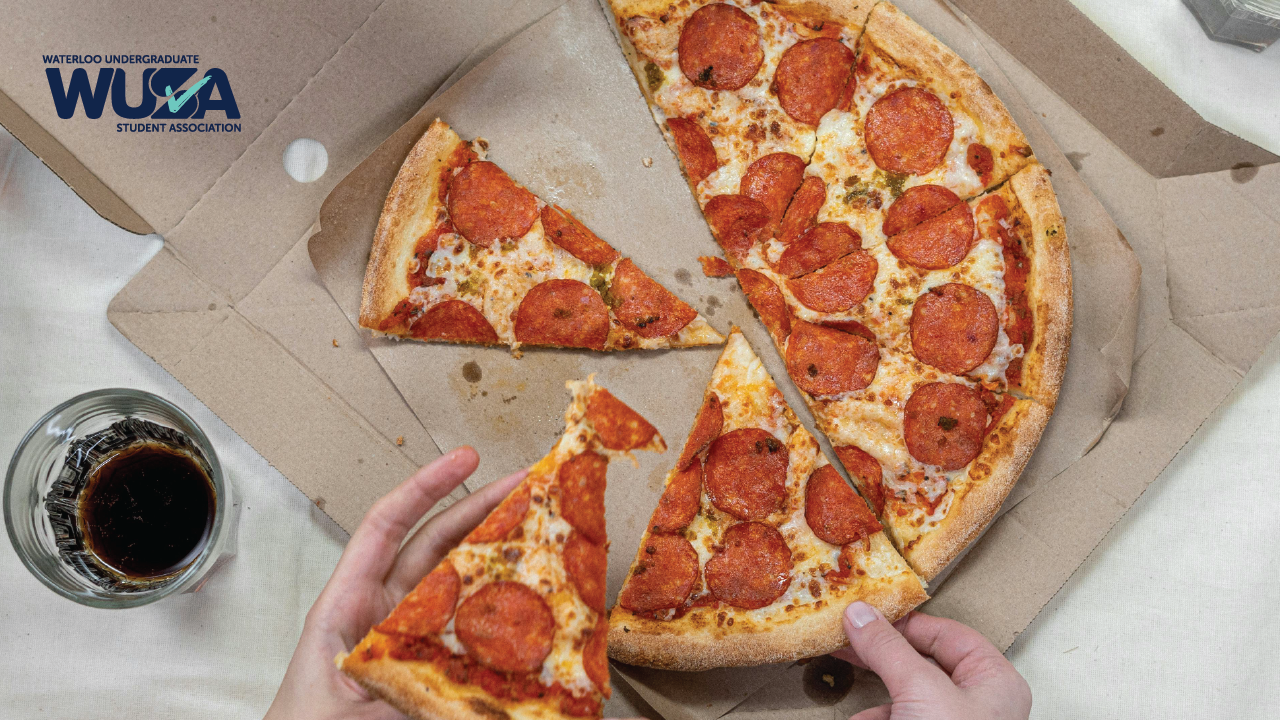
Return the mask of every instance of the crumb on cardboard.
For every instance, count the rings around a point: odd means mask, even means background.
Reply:
[[[700,256],[698,259],[702,266],[703,274],[708,277],[717,278],[727,277],[733,274],[733,270],[729,263],[722,258],[711,256]]]

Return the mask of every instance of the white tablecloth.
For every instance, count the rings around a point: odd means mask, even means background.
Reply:
[[[180,404],[207,431],[242,499],[238,556],[199,593],[124,612],[92,610],[58,598],[27,574],[4,536],[0,536],[0,718],[254,718],[264,713],[284,672],[307,609],[328,577],[346,536],[197,399],[107,323],[106,304],[161,246],[160,238],[132,236],[101,219],[36,158],[0,131],[0,461],[9,457],[22,434],[44,411],[75,394],[99,387],[128,386],[152,391]],[[1271,717],[1280,679],[1272,658],[1280,633],[1273,608],[1280,598],[1280,523],[1280,343],[1273,343],[1267,354],[1009,652],[1034,689],[1034,717]],[[1280,49],[1259,55],[1207,41],[1177,0],[1124,3],[1077,0],[1084,10],[1157,73],[1233,66],[1276,88]],[[1280,153],[1280,98],[1221,85],[1191,90],[1165,79],[1191,103],[1217,108],[1216,121]]]

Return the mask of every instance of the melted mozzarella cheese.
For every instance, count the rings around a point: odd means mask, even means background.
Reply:
[[[842,592],[841,586],[834,586],[823,577],[838,568],[841,548],[819,539],[808,525],[805,515],[806,484],[816,469],[829,464],[814,437],[801,425],[785,403],[769,375],[742,335],[732,334],[725,351],[714,372],[710,387],[721,397],[725,413],[724,432],[743,427],[764,428],[786,443],[788,450],[787,499],[782,509],[765,519],[777,528],[791,551],[793,564],[790,583],[782,595],[768,606],[753,610],[724,606],[718,612],[756,628],[785,621],[795,609],[820,601],[824,592]],[[698,555],[700,566],[704,567],[714,555],[724,529],[734,523],[712,504],[705,491],[700,497],[700,510],[684,531]],[[871,537],[871,551],[856,554],[856,564],[872,580],[912,573],[905,562],[888,544],[882,534]],[[674,469],[668,476],[668,483],[675,474]]]
[[[560,512],[558,492],[550,492],[556,483],[556,470],[569,459],[588,450],[601,453],[612,459],[630,454],[604,449],[595,439],[594,428],[586,417],[585,402],[597,387],[589,381],[567,383],[575,397],[565,414],[566,430],[548,456],[533,467],[527,480],[532,500],[516,539],[489,543],[463,543],[449,553],[448,558],[463,581],[459,596],[459,603],[487,584],[503,580],[520,582],[542,596],[552,612],[556,626],[551,649],[541,668],[540,681],[547,685],[558,683],[577,696],[595,691],[595,685],[586,673],[582,659],[583,642],[597,627],[599,615],[584,603],[571,583],[563,561],[564,543],[574,530]],[[443,644],[455,653],[466,654],[466,649],[457,637],[452,618],[440,636]],[[666,449],[661,438],[656,438],[654,449]]]
[[[632,18],[624,28],[635,49],[655,67],[646,71],[662,81],[653,95],[655,117],[661,127],[667,117],[693,117],[703,127],[716,151],[719,168],[700,183],[696,193],[701,206],[716,194],[738,194],[741,180],[751,162],[770,153],[783,152],[794,154],[807,162],[813,151],[814,129],[793,119],[783,111],[770,87],[778,64],[784,52],[802,38],[796,31],[793,23],[767,3],[730,2],[756,20],[760,28],[764,59],[754,78],[742,88],[732,91],[716,91],[698,87],[688,80],[679,66],[678,48],[679,32],[687,18],[698,8],[692,4],[669,8],[664,11],[665,22],[652,18]]]

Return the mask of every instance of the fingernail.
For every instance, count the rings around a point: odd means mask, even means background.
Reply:
[[[850,623],[856,628],[860,628],[874,621],[878,618],[878,613],[873,607],[862,601],[858,601],[853,603],[846,609],[845,614]]]

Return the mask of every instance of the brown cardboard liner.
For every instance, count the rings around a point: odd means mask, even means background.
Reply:
[[[306,242],[322,199],[460,68],[475,64],[558,3],[554,0],[477,0],[455,4],[326,0],[250,8],[214,5],[197,24],[179,4],[127,24],[68,23],[56,6],[30,6],[9,16],[11,41],[0,46],[0,121],[55,168],[99,213],[132,230],[155,228],[166,236],[167,246],[113,301],[108,317],[349,531],[374,499],[439,450],[311,268]],[[1225,168],[1245,162],[1211,143],[1194,145],[1195,138],[1219,132],[1201,121],[1156,135],[1127,99],[1143,74],[1065,0],[1036,0],[1025,13],[997,0],[960,0],[1000,44],[966,20],[976,40],[954,33],[960,13],[920,0],[901,5],[992,80],[1003,70],[1027,103],[993,81],[1051,170],[1068,222],[1075,266],[1077,320],[1067,385],[1098,385],[1091,402],[1062,406],[1013,499],[1025,498],[994,525],[936,594],[930,610],[963,618],[1004,647],[1020,635],[1042,607],[1249,367],[1280,326],[1274,238],[1280,233],[1280,172],[1275,165],[1161,179],[1188,169],[1183,157],[1208,159]],[[50,47],[98,47],[109,36],[113,52],[151,51],[158,27],[175,46],[198,48],[204,62],[226,68],[246,112],[244,134],[174,140],[116,136],[108,123],[54,117],[39,55]],[[733,712],[797,717],[845,715],[884,696],[851,691],[839,701],[805,692],[805,665],[779,670],[773,684],[751,679],[717,698],[682,694],[667,680],[664,696],[636,676],[618,683],[610,715],[719,716],[757,685],[765,687]],[[329,174],[306,186],[287,179],[279,166],[284,146],[297,137],[318,138],[329,150]],[[746,317],[735,287],[681,285],[672,287],[704,309],[717,297],[720,321]],[[1117,57],[1119,70],[1092,107],[1066,84],[1102,57]],[[686,188],[671,194],[669,209],[698,230],[687,241],[701,250],[709,240]],[[665,177],[676,167],[646,116],[635,128]],[[596,43],[573,58],[607,68],[621,64],[616,45]],[[699,284],[692,252],[665,266],[667,283],[683,269]],[[668,415],[686,425],[662,428],[669,438],[681,438],[694,408],[670,407]],[[639,537],[638,526],[611,516],[615,539]],[[518,449],[485,461],[508,468],[526,460]],[[489,133],[503,154],[519,147],[517,137]],[[656,484],[660,466],[626,478]],[[762,333],[752,331],[751,342],[773,363]],[[1142,157],[1141,136],[1165,138]],[[1144,267],[1137,295],[1129,294],[1137,275],[1134,254]],[[1123,409],[1106,430],[1126,386],[1131,388]],[[859,672],[852,687],[879,686]],[[635,90],[628,75],[608,88]],[[1074,188],[1082,177],[1098,198]],[[102,184],[92,191],[74,172]],[[1133,255],[1113,250],[1127,238]],[[533,185],[535,176],[522,168],[517,176]],[[651,708],[629,682],[656,700]],[[608,214],[587,219],[599,230]]]

